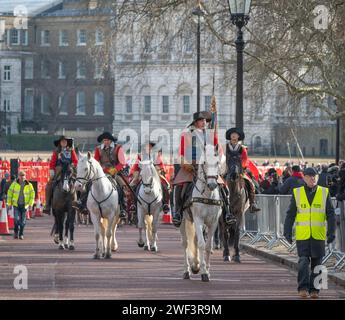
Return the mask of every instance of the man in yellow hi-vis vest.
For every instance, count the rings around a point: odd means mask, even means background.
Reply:
[[[290,204],[285,221],[284,228],[284,235],[288,242],[292,244],[292,231],[293,225],[295,222],[296,242],[299,259],[298,264],[298,290],[300,297],[305,298],[310,294],[310,298],[318,298],[319,292],[319,287],[314,285],[314,280],[320,273],[314,273],[316,267],[322,265],[322,259],[325,254],[325,241],[327,238],[327,243],[332,243],[335,238],[335,215],[328,189],[317,185],[318,179],[318,174],[315,168],[305,168],[303,177],[305,185],[294,189]],[[311,263],[311,274],[309,267]]]
[[[12,183],[8,191],[7,196],[7,204],[10,208],[14,207],[14,220],[15,224],[14,229],[14,238],[23,240],[24,238],[23,234],[26,221],[26,211],[31,210],[34,203],[35,196],[35,192],[33,187],[31,183],[26,179],[25,172],[20,171],[17,180]]]

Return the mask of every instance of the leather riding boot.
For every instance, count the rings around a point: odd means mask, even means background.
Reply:
[[[119,200],[120,212],[120,218],[126,218],[127,216],[126,208],[125,203],[125,197],[124,192],[121,186],[119,184],[117,189],[118,191]]]
[[[174,195],[174,205],[175,211],[173,217],[173,224],[176,226],[174,227],[178,227],[181,225],[182,219],[182,199],[181,199],[183,187],[184,186],[183,184],[179,184],[174,186],[175,190]]]
[[[163,198],[162,200],[163,204],[163,211],[165,214],[170,212],[170,205],[169,207],[170,200],[170,196],[168,186],[165,182],[160,183],[162,184]]]
[[[252,182],[248,181],[246,181],[248,186],[248,195],[250,206],[249,210],[250,210],[251,213],[253,213],[257,212],[261,210],[256,204],[255,201],[255,188]]]
[[[49,180],[47,184],[46,183],[45,194],[46,202],[45,206],[43,210],[43,213],[48,214],[50,214],[51,210],[51,201],[53,189],[53,180]]]
[[[228,196],[228,191],[225,186],[221,188],[220,188],[222,200],[223,200],[223,211],[225,214],[224,219],[226,223],[230,225],[231,224],[236,223],[236,218],[233,214],[230,209],[230,204]]]

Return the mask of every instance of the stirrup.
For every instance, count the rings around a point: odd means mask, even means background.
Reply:
[[[123,210],[120,210],[120,212],[119,217],[122,218],[126,218],[127,214],[125,210],[121,209]]]
[[[174,217],[173,217],[172,221],[175,227],[180,227],[182,220],[181,214],[179,213],[175,213]]]
[[[236,223],[237,221],[236,217],[233,215],[229,214],[225,216],[225,220],[226,224],[230,225]]]
[[[165,214],[170,212],[170,208],[168,204],[164,204],[163,207],[163,213],[165,213]]]
[[[255,203],[251,204],[249,209],[251,213],[255,213],[256,212],[261,211],[261,209],[257,207]]]

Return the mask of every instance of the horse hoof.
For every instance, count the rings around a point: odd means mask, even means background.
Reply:
[[[193,267],[192,266],[191,270],[193,274],[198,274],[200,270],[200,269],[198,266],[197,268]]]
[[[55,235],[53,239],[53,240],[55,244],[59,244],[59,236],[57,235]]]
[[[237,263],[241,263],[240,258],[241,257],[237,255],[232,257],[234,258],[232,260]]]
[[[69,250],[75,250],[75,249],[74,245],[70,245],[69,248]]]
[[[59,245],[58,249],[59,247],[59,250],[64,250],[65,249],[64,245]]]
[[[98,254],[94,254],[93,257],[93,259],[100,259],[100,255]]]
[[[140,243],[141,242],[137,242],[137,243],[140,248],[144,247],[144,242]]]
[[[220,248],[220,244],[216,244],[215,247],[216,250],[219,250]]]
[[[230,256],[224,256],[223,259],[224,262],[230,262],[231,260]]]
[[[68,244],[64,244],[64,248],[67,249],[69,248]]]
[[[104,256],[104,259],[110,259],[111,258],[111,254],[110,253],[106,253]]]
[[[190,275],[189,272],[185,272],[183,275],[183,279],[188,280],[186,279],[190,279]]]
[[[209,282],[209,276],[206,274],[202,274],[201,276],[201,280],[204,282]]]
[[[144,250],[147,251],[149,250],[149,247],[148,246],[144,246]]]
[[[117,252],[118,248],[112,248],[111,251],[113,252]]]
[[[156,247],[151,247],[151,251],[154,252],[158,252],[158,248]]]

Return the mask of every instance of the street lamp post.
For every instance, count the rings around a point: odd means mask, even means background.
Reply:
[[[249,19],[249,15],[251,4],[251,0],[228,0],[232,23],[237,26],[237,38],[235,42],[236,46],[237,56],[237,69],[236,92],[236,127],[237,127],[243,130],[243,66],[243,52],[245,45],[243,38],[243,33],[242,28],[248,23]]]
[[[337,165],[339,164],[340,154],[340,119],[341,118],[337,117],[336,122],[336,158],[335,160]],[[335,99],[334,98],[334,103],[337,109],[337,114],[339,111],[339,109],[337,104],[337,100]]]
[[[206,12],[202,9],[200,1],[199,2],[197,7],[193,9],[192,14],[196,17],[195,21],[197,24],[197,112],[200,112],[200,54],[200,45],[201,25],[201,21],[203,20],[205,13]]]

